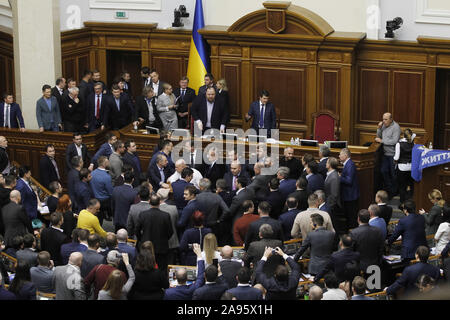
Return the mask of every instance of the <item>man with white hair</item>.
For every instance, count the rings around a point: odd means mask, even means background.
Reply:
[[[68,264],[63,266],[59,266],[54,269],[53,276],[53,287],[55,288],[56,296],[56,300],[86,300],[86,294],[84,288],[83,280],[80,273],[80,268],[82,264],[83,255],[79,252],[74,252],[70,255]]]
[[[128,237],[128,233],[126,229],[122,228],[117,231],[116,235],[118,243],[117,247],[119,252],[122,253],[127,253],[129,257],[130,263],[133,267],[134,267],[136,260],[136,248],[127,244]]]
[[[65,132],[75,132],[86,131],[88,127],[86,108],[84,102],[79,99],[79,87],[74,87],[69,89],[69,94],[62,96],[60,110]]]
[[[160,198],[160,204],[159,208],[160,210],[168,213],[170,217],[171,222],[173,231],[173,235],[169,239],[169,244],[168,263],[169,265],[176,264],[178,254],[179,242],[177,231],[177,227],[176,226],[178,221],[179,215],[176,206],[166,203],[169,197],[169,189],[160,188],[157,192],[157,194]]]
[[[186,163],[184,159],[178,159],[175,163],[175,173],[170,176],[167,180],[167,182],[172,184],[174,182],[181,178],[181,173],[184,168],[187,167]],[[200,181],[203,177],[201,173],[196,169],[192,167],[191,168],[193,171],[193,177],[191,181],[189,182],[192,183],[198,190],[199,188],[199,183]]]
[[[309,300],[322,300],[323,296],[323,291],[319,286],[315,285],[309,289]]]

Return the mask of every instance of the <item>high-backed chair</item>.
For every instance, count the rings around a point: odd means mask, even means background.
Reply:
[[[340,132],[339,121],[339,116],[328,110],[320,110],[320,111],[313,113],[312,116],[313,139],[319,141],[317,142],[322,143],[325,141],[335,141],[339,139]]]

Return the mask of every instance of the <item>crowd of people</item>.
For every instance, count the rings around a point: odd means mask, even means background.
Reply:
[[[338,158],[332,157],[326,144],[319,147],[319,162],[309,152],[296,159],[293,147],[285,147],[283,157],[269,157],[263,145],[257,146],[256,163],[251,164],[235,151],[226,153],[226,162],[219,161],[219,152],[212,147],[205,156],[209,161],[203,161],[202,150],[196,149],[191,141],[183,142],[183,158],[174,161],[170,130],[188,126],[187,105],[193,101],[192,120],[203,130],[210,128],[224,130],[229,120],[226,83],[223,79],[214,84],[212,75],[208,74],[197,96],[185,76],[177,89],[159,80],[157,71],[143,68],[144,88],[142,96],[133,99],[128,73],[124,72],[108,93],[98,71],[86,72],[78,87],[70,80],[67,94],[64,78],[57,79],[55,88],[43,86],[43,98],[37,102],[36,115],[41,130],[61,130],[73,132],[73,143],[66,148],[66,182],[61,179],[53,145],[47,145],[40,161],[40,181],[52,194],[42,202],[31,180],[32,173],[26,165],[15,169],[9,162],[6,137],[0,137],[0,193],[2,252],[18,261],[13,270],[1,259],[1,278],[0,299],[36,299],[36,292],[54,294],[57,300],[143,300],[278,300],[299,300],[299,281],[302,274],[309,274],[314,284],[307,293],[310,300],[371,300],[365,293],[384,290],[387,294],[400,297],[438,291],[440,284],[449,279],[450,209],[439,190],[430,191],[431,210],[417,209],[412,198],[413,191],[408,179],[408,152],[413,139],[411,131],[405,130],[403,140],[394,137],[399,129],[390,114],[385,114],[379,126],[378,139],[384,149],[382,170],[386,188],[377,192],[373,204],[363,209],[359,203],[360,191],[357,170],[348,148],[342,149]],[[122,141],[112,132],[106,133],[105,142],[98,150],[90,150],[82,143],[83,133],[102,128],[119,129],[132,122],[162,128],[161,138],[146,169],[142,167],[135,140]],[[273,105],[268,102],[269,93],[265,89],[246,115],[257,129],[271,129],[276,125]],[[398,279],[390,277],[383,257],[400,235],[403,272]],[[435,254],[441,255],[443,273],[428,261],[430,253],[426,235],[435,235]],[[402,217],[393,228],[389,228],[394,209],[387,202],[400,192]],[[374,289],[366,283],[374,266],[384,271],[380,283],[386,287]],[[196,279],[189,279],[187,268],[177,268],[169,280],[168,265],[196,266]],[[293,252],[288,252],[285,241],[300,238],[300,246]],[[243,255],[237,258],[232,247],[243,247]],[[279,169],[273,174],[263,173],[277,163]],[[105,231],[107,221],[112,221],[114,232]],[[400,174],[391,171],[397,162]],[[17,127],[24,128],[24,123],[17,118]],[[303,268],[304,258],[309,259],[307,269]],[[394,186],[398,182],[399,192]]]

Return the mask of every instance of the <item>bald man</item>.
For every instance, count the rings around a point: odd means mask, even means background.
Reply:
[[[86,300],[86,294],[84,288],[83,280],[80,273],[80,268],[82,264],[83,257],[80,252],[74,252],[70,255],[68,264],[63,266],[57,266],[54,271],[53,276],[53,285],[55,289],[56,295],[56,300]]]
[[[6,151],[7,145],[8,147],[8,142],[6,138],[4,136],[0,136],[0,172],[4,175],[8,175],[10,171],[10,163],[8,155]]]
[[[319,286],[315,285],[309,289],[309,300],[321,300],[323,296],[323,291]]]
[[[167,180],[167,182],[172,184],[181,178],[181,172],[182,172],[184,168],[188,167],[184,159],[178,159],[175,163],[175,173],[172,174]],[[191,181],[189,182],[192,184],[198,189],[199,189],[199,183],[200,181],[203,177],[201,173],[198,170],[191,166],[191,168],[193,171],[193,176]]]
[[[237,187],[237,180],[239,177],[243,177],[247,182],[247,186],[251,181],[249,174],[244,170],[243,169],[239,161],[240,160],[233,160],[230,165],[230,171],[225,173],[224,178],[226,182],[228,189],[228,190],[236,192],[238,190]]]
[[[396,194],[397,190],[397,186],[394,162],[395,148],[396,143],[399,141],[401,132],[400,126],[394,121],[391,113],[384,113],[383,116],[383,120],[378,124],[377,135],[375,141],[383,144],[383,156],[380,170],[383,177],[384,185],[383,189],[387,191],[390,199]]]
[[[130,264],[134,267],[135,266],[136,258],[136,248],[127,244],[128,237],[128,233],[127,230],[122,228],[117,231],[116,236],[118,243],[117,248],[120,253],[127,253],[129,257]]]
[[[20,205],[21,199],[21,195],[19,191],[13,190],[10,194],[10,202],[2,208],[2,215],[4,226],[5,233],[4,238],[6,246],[12,246],[13,238],[17,236],[23,236],[27,233],[33,233],[31,222],[23,207]]]
[[[220,265],[220,269],[227,283],[229,288],[233,288],[237,286],[238,282],[236,277],[240,269],[243,265],[243,262],[241,260],[233,258],[233,249],[228,244],[222,248],[221,252],[222,260],[219,264]]]

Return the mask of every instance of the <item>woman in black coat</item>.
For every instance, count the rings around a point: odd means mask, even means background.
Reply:
[[[230,121],[229,102],[229,95],[227,86],[226,81],[225,79],[221,79],[216,82],[217,91],[217,97],[221,99],[223,99],[224,103],[225,106],[228,111],[227,115],[228,113],[227,126]]]

